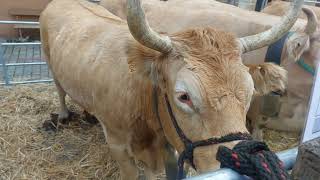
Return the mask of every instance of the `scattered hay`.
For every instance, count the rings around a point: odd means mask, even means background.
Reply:
[[[80,115],[79,121],[71,122],[57,132],[50,132],[42,130],[42,125],[44,121],[49,119],[52,112],[58,112],[58,95],[53,84],[39,84],[35,85],[24,85],[9,87],[0,87],[0,179],[72,179],[119,179],[119,170],[116,162],[111,159],[107,145],[105,141],[102,129],[99,125],[93,125],[85,121],[80,108],[67,100],[68,108]],[[272,149],[277,151],[286,149],[297,145],[298,138],[296,134],[283,133],[279,133],[275,131],[267,131],[265,138],[268,144]]]
[[[41,129],[42,123],[50,117],[50,113],[58,111],[58,96],[53,85],[43,84],[45,85],[35,85],[8,87],[0,87],[0,94],[0,179],[119,179],[119,173],[117,165],[111,158],[104,137],[101,127],[97,125],[93,126],[81,119],[77,122],[73,122],[56,133],[52,132],[50,133]],[[72,111],[82,114],[81,109],[68,101],[68,105]]]
[[[298,146],[299,140],[300,142],[300,137],[298,133],[288,132],[281,132],[269,129],[264,131],[264,137],[265,141],[272,150],[277,152],[292,148]]]

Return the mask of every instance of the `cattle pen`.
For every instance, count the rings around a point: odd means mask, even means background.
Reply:
[[[120,179],[119,168],[116,162],[112,159],[104,136],[102,127],[98,124],[89,123],[83,113],[83,109],[69,98],[67,98],[67,104],[73,112],[70,122],[54,127],[49,120],[53,117],[56,117],[59,110],[58,95],[53,82],[52,75],[48,67],[41,49],[41,42],[0,42],[0,155],[0,179],[101,179],[116,180]],[[298,151],[297,147],[301,137],[300,133],[285,132],[281,132],[273,130],[265,130],[264,140],[272,150],[276,152],[279,157],[285,164],[286,170],[291,170],[295,162]],[[192,170],[188,175],[188,179],[192,180],[211,179],[250,179],[229,169],[221,169],[214,172],[203,174],[198,174]],[[26,24],[39,25],[39,22],[29,21],[0,21],[0,27],[6,25]],[[157,176],[157,180],[167,179],[164,172]],[[256,7],[265,5],[267,1],[259,1],[260,3]],[[310,3],[318,3],[313,1]]]

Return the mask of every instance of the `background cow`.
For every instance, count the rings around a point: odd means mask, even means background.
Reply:
[[[313,82],[313,75],[320,58],[320,37],[319,24],[317,18],[320,14],[320,7],[306,6],[314,11],[305,9],[304,12],[305,16],[299,16],[303,18],[307,16],[309,21],[314,22],[309,24],[309,29],[311,30],[297,33],[287,40],[288,41],[286,51],[287,56],[283,62],[282,60],[282,64],[288,71],[288,94],[283,101],[281,109],[278,117],[274,118],[266,124],[267,127],[275,129],[294,131],[301,131],[304,125],[304,122],[306,118],[310,95]],[[288,2],[278,1],[273,1],[270,6],[266,7],[262,12],[275,15],[280,15],[288,8],[289,4]],[[293,61],[299,61],[299,63],[293,63]]]
[[[152,27],[156,28],[160,31],[173,32],[186,27],[192,27],[196,25],[201,26],[210,26],[233,32],[240,37],[251,34],[256,34],[269,27],[281,19],[275,16],[245,10],[226,4],[210,0],[195,1],[191,0],[174,0],[163,2],[156,0],[150,0],[148,1],[143,1],[143,6]],[[317,23],[317,19],[314,13],[310,9],[304,8],[304,11],[308,18],[308,25],[303,19],[296,22],[284,44],[284,49],[281,53],[281,59],[282,65],[290,72],[289,86],[287,90],[290,97],[280,99],[284,102],[279,116],[282,118],[295,111],[303,107],[304,112],[307,108],[308,97],[303,94],[309,94],[308,90],[312,87],[312,77],[300,67],[293,63],[302,57],[306,63],[314,62],[317,58],[319,42],[318,38],[319,31],[315,27]],[[290,116],[291,120],[285,120],[269,121],[267,126],[274,129],[283,130],[300,131],[303,127],[304,118],[300,118],[303,114],[299,113],[299,110],[297,116]],[[257,99],[253,104],[248,114],[248,118],[253,119],[255,130],[254,134],[258,139],[262,139],[260,127],[261,123],[265,124],[265,116],[260,115],[261,100]],[[243,58],[245,63],[261,63],[265,61],[267,48],[262,48],[258,50],[244,55]],[[109,0],[102,0],[101,4],[115,13],[119,13],[120,17],[125,17],[125,12],[123,8],[126,5],[124,0],[116,2]],[[304,103],[300,103],[298,107],[296,103],[289,102],[285,99],[289,99],[298,91],[298,96],[303,96]],[[302,88],[301,83],[309,84],[306,89]],[[304,82],[299,78],[308,78]],[[188,13],[185,13],[185,9],[188,9]],[[260,70],[264,73],[264,68]]]
[[[287,11],[289,9],[290,3],[290,2],[278,0],[274,0],[269,3],[268,4],[261,12],[268,14],[279,16],[283,16]],[[304,5],[304,7],[306,7],[312,10],[316,15],[319,20],[320,17],[320,8],[318,7],[313,6],[309,5]],[[307,16],[303,13],[302,12],[299,14],[299,18],[306,19],[307,19]]]
[[[50,3],[41,15],[40,22],[43,47],[50,68],[53,74],[60,98],[61,108],[59,118],[67,118],[68,112],[64,99],[67,93],[76,102],[98,118],[102,126],[109,145],[112,157],[119,163],[122,179],[136,179],[138,175],[137,161],[143,162],[148,179],[154,179],[153,174],[163,170],[164,146],[167,141],[171,144],[181,153],[184,149],[183,143],[177,134],[177,130],[172,123],[174,115],[177,123],[189,139],[196,141],[238,132],[246,133],[245,116],[256,88],[259,89],[258,84],[254,84],[250,69],[242,63],[241,54],[250,51],[263,47],[275,41],[288,31],[294,23],[302,4],[297,0],[291,10],[278,25],[269,30],[253,36],[237,38],[231,34],[211,28],[196,28],[182,31],[168,35],[160,35],[151,29],[145,19],[139,0],[128,0],[128,24],[104,9],[100,6],[81,0],[55,0]],[[215,157],[219,145],[212,145],[195,149],[193,162],[199,172],[208,171],[220,167]],[[234,141],[222,145],[231,146],[238,142]]]

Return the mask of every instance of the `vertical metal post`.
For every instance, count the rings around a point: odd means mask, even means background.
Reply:
[[[240,0],[227,0],[227,3],[235,6],[238,6],[238,1]]]
[[[264,10],[264,8],[267,4],[268,0],[257,0],[256,2],[255,11],[256,11],[260,12],[263,8]]]
[[[167,178],[167,180],[175,180],[177,175],[178,170],[178,166],[177,162],[178,160],[175,155],[175,150],[168,142],[166,145],[166,153],[165,170]]]
[[[0,62],[2,66],[3,70],[3,80],[5,81],[5,85],[9,85],[9,79],[7,71],[7,68],[5,60],[4,55],[5,54],[4,49],[2,45],[2,42],[0,45]]]

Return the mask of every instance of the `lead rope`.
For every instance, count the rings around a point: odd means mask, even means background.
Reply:
[[[237,144],[232,150],[224,146],[220,146],[217,153],[217,159],[221,164],[220,168],[229,168],[243,175],[247,175],[255,180],[285,180],[289,179],[289,175],[285,169],[283,162],[280,160],[274,152],[272,152],[264,142],[254,141],[242,141]]]

